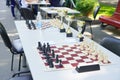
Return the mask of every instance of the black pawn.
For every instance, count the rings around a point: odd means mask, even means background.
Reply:
[[[43,53],[45,53],[46,49],[46,44],[44,42],[42,49]]]
[[[42,46],[41,42],[38,42],[38,49],[41,50],[42,50]]]
[[[56,55],[56,63],[58,63],[59,62],[58,55]]]
[[[59,67],[63,67],[62,62],[62,60],[59,60]]]
[[[51,49],[49,43],[47,43],[47,52],[51,53]]]
[[[52,57],[55,58],[55,54],[53,49],[52,52]]]

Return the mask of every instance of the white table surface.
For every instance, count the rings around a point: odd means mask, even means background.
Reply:
[[[26,2],[27,4],[32,5],[50,5],[50,3],[48,2],[40,1],[36,2],[38,1],[35,1],[31,2]]]
[[[75,69],[62,70],[56,71],[44,71],[44,66],[41,60],[37,50],[36,48],[38,44],[38,41],[44,42],[44,41],[57,44],[60,43],[69,43],[74,42],[74,38],[77,42],[76,37],[77,32],[73,30],[72,31],[74,34],[72,38],[66,38],[65,33],[59,33],[59,30],[57,28],[53,28],[53,27],[47,29],[41,30],[42,29],[33,30],[29,30],[26,26],[25,21],[15,21],[15,24],[19,34],[20,38],[22,42],[25,54],[28,64],[29,67],[32,74],[34,80],[120,80],[120,57],[119,57],[111,52],[100,46],[98,45],[100,44],[95,43],[98,47],[108,55],[109,59],[111,62],[111,64],[102,66],[99,67],[102,68],[98,71],[94,71],[81,73],[77,73],[75,70]],[[86,38],[87,39],[90,41],[91,41],[90,39]]]
[[[79,14],[80,12],[76,10],[71,9],[66,7],[40,7],[40,9],[48,14],[58,14],[57,10],[67,10],[69,14]]]

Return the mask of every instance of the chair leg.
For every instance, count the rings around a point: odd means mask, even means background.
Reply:
[[[91,25],[93,23],[89,23],[90,25],[90,30],[92,37],[91,39],[93,40],[93,33]]]
[[[11,71],[13,71],[13,64],[14,58],[14,54],[12,54],[11,66]]]
[[[21,58],[22,54],[20,54],[19,58],[19,62],[18,71],[20,71],[21,67]]]

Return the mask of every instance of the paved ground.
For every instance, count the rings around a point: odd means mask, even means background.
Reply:
[[[7,48],[5,46],[0,36],[0,80],[7,80],[11,77],[14,72],[17,72],[17,67],[18,65],[17,60],[18,62],[18,57],[15,58],[16,62],[15,60],[15,64],[14,71],[11,72],[10,70],[11,54]],[[5,5],[5,1],[7,0],[0,0],[0,22],[2,22],[2,23],[5,27],[7,31],[8,32],[11,39],[12,40],[13,38],[17,38],[18,36],[18,34],[15,26],[13,17],[11,16],[10,7],[8,7]],[[120,38],[120,30],[116,30],[115,28],[111,27],[106,28],[105,30],[101,30],[99,27],[99,23],[98,25],[94,25],[93,28],[94,36],[95,36],[94,40],[97,42],[98,42],[104,37],[109,36],[113,36],[119,38]],[[116,5],[116,1],[119,1],[117,0],[99,0],[101,3],[101,1],[107,3],[109,2],[111,4]],[[89,31],[88,28],[87,31]]]

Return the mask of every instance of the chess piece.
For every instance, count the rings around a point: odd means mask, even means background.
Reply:
[[[42,46],[41,42],[38,42],[38,49],[41,50],[42,50]]]
[[[58,63],[59,62],[58,55],[56,55],[56,63]]]
[[[54,66],[52,59],[49,59],[49,67],[51,68],[55,67]]]
[[[106,55],[102,56],[104,57],[103,63],[106,64],[108,64],[109,63],[108,58],[108,56]]]
[[[49,43],[47,43],[47,52],[51,53],[51,49]]]
[[[46,48],[46,44],[44,42],[42,49],[43,53],[45,53]]]
[[[63,67],[62,62],[62,60],[59,60],[59,67]]]
[[[55,58],[54,50],[52,50],[52,57]]]

